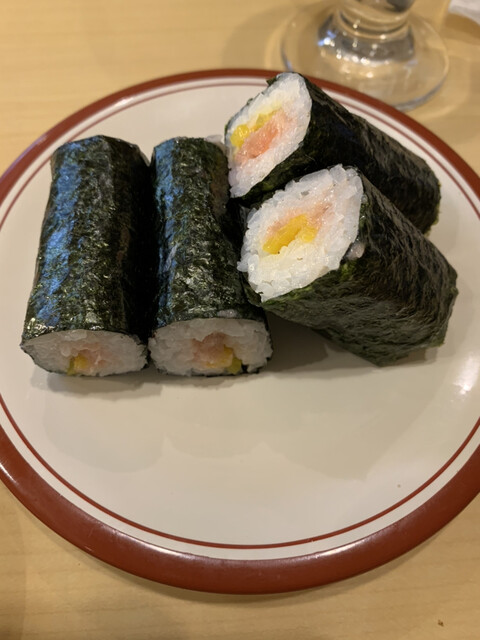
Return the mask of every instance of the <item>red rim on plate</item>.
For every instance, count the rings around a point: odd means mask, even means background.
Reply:
[[[19,452],[4,430],[0,426],[0,477],[13,494],[36,516],[50,528],[80,548],[109,564],[133,574],[170,585],[207,591],[230,593],[272,593],[312,587],[350,577],[388,562],[416,546],[436,532],[460,512],[480,492],[480,447],[476,448],[456,474],[418,508],[399,520],[352,543],[316,553],[274,559],[242,560],[214,557],[181,552],[157,546],[125,533],[93,517],[61,495],[29,465]],[[224,78],[266,79],[278,72],[252,69],[224,69],[188,73],[157,79],[127,88],[91,104],[62,121],[34,142],[11,166],[0,179],[0,204],[4,201],[18,180],[42,153],[70,130],[108,107],[125,108],[120,105],[126,99],[155,89],[193,81]],[[354,99],[403,125],[420,137],[457,170],[476,196],[480,198],[480,180],[473,170],[447,145],[414,120],[377,100],[332,83],[315,81],[323,88]],[[430,481],[439,475],[461,452],[480,427],[478,420],[466,440]],[[0,403],[8,421],[21,436],[21,432],[4,399],[0,394]],[[0,231],[7,216],[8,211],[0,222]]]

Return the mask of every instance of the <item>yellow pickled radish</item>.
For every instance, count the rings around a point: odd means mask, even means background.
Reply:
[[[259,114],[257,117],[253,130],[257,130],[259,129],[265,124],[276,114],[278,110],[274,110],[272,111],[267,113]]]
[[[90,363],[89,361],[83,354],[79,353],[78,355],[70,358],[69,365],[67,371],[67,375],[74,375],[78,373],[82,373],[84,371],[89,367]]]
[[[230,137],[230,141],[233,146],[239,148],[242,146],[248,136],[252,132],[249,126],[245,124],[237,126],[232,133]]]
[[[242,361],[235,356],[233,349],[224,345],[221,354],[218,355],[218,357],[209,361],[206,366],[210,368],[221,368],[225,369],[228,373],[233,374],[238,373],[241,369],[242,365]]]
[[[289,245],[293,240],[298,239],[306,243],[313,241],[317,233],[317,229],[313,225],[309,224],[306,214],[301,214],[292,218],[277,230],[267,239],[262,248],[266,253],[273,254],[278,254],[282,248]]]
[[[227,372],[233,375],[235,375],[241,371],[242,367],[242,361],[238,358],[235,356],[233,356],[231,365],[227,368]]]
[[[246,124],[240,124],[235,128],[230,137],[230,141],[233,146],[237,148],[241,147],[250,134],[258,130],[268,122],[277,111],[272,111],[264,114],[259,114],[254,124],[250,125]]]

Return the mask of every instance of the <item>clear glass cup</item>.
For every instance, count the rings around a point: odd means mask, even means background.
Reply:
[[[287,28],[282,41],[282,58],[287,69],[345,85],[377,98],[402,110],[409,110],[423,103],[435,94],[445,79],[448,69],[448,57],[444,43],[431,25],[410,11],[415,0],[321,0],[314,5],[305,9],[293,18]]]

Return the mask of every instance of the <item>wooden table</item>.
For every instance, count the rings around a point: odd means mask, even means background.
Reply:
[[[246,597],[206,594],[172,588],[133,577],[92,558],[42,525],[0,484],[0,640],[34,639],[141,639],[234,638],[346,640],[475,640],[480,632],[480,499],[474,500],[462,513],[430,540],[400,558],[366,574],[321,588],[284,595]],[[281,68],[278,39],[288,18],[307,0],[136,0],[2,0],[0,14],[0,174],[35,138],[72,112],[109,93],[152,78],[191,70],[225,67]],[[447,14],[447,2],[417,0],[416,12],[429,17],[440,30],[449,49],[451,69],[444,86],[432,101],[409,113],[455,149],[476,171],[480,173],[480,27],[467,19]]]

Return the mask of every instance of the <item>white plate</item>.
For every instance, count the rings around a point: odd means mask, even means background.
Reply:
[[[64,141],[101,133],[137,143],[149,157],[155,144],[175,135],[202,136],[221,133],[228,118],[263,87],[267,71],[217,70],[155,80],[108,97],[71,116],[39,139],[17,160],[0,181],[0,393],[0,476],[13,493],[48,526],[86,551],[129,572],[172,585],[211,591],[246,593],[293,590],[331,582],[376,567],[420,543],[458,513],[479,492],[480,432],[478,419],[480,335],[477,255],[480,242],[478,177],[447,145],[409,118],[372,99],[328,83],[321,86],[354,112],[359,113],[426,159],[442,182],[441,218],[430,236],[458,271],[459,294],[444,345],[389,368],[378,369],[348,353],[333,348],[312,332],[272,319],[275,356],[262,374],[234,379],[168,379],[151,371],[106,379],[81,379],[49,374],[35,367],[18,345],[33,274],[39,234],[50,183],[49,156]]]

